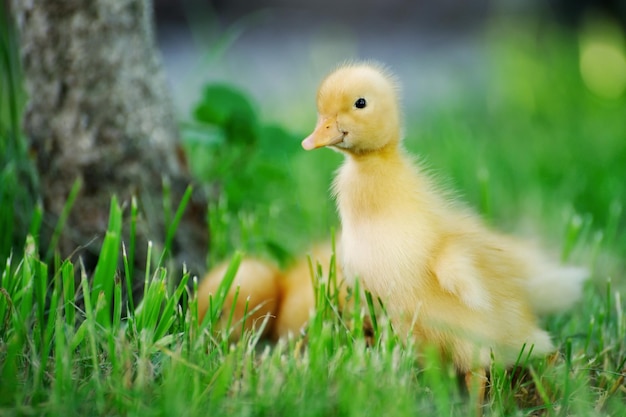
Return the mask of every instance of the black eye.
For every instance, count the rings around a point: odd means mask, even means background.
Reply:
[[[359,98],[354,102],[355,107],[361,109],[366,107],[366,100],[363,98]]]

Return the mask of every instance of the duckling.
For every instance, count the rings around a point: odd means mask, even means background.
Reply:
[[[330,262],[333,255],[332,243],[328,242],[313,246],[309,251],[307,256],[300,256],[296,263],[287,270],[280,281],[281,295],[281,301],[278,311],[274,331],[274,339],[287,338],[292,335],[297,335],[302,332],[315,308],[315,299],[313,287],[313,279],[309,265],[309,258],[314,268],[321,265],[323,277],[328,279],[330,272]],[[342,277],[338,267],[336,281],[339,285],[342,281]],[[345,298],[345,294],[339,298],[341,302]]]
[[[337,68],[322,81],[317,93],[318,120],[313,132],[301,142],[305,150],[327,147],[344,154],[345,158],[332,184],[332,194],[336,201],[342,228],[339,248],[344,276],[349,282],[358,278],[363,287],[383,301],[392,324],[400,336],[433,346],[454,364],[458,371],[470,376],[472,370],[484,370],[491,363],[491,352],[496,360],[506,365],[513,364],[524,345],[535,355],[544,355],[555,349],[549,334],[538,326],[537,315],[567,309],[580,297],[582,282],[587,275],[583,268],[563,267],[549,259],[536,247],[489,229],[477,215],[445,193],[403,148],[401,138],[401,116],[396,78],[383,66],[375,63],[350,63]]]
[[[305,327],[315,307],[313,280],[309,266],[309,258],[314,267],[320,264],[324,278],[328,278],[331,258],[334,253],[330,241],[313,246],[305,255],[301,255],[286,271],[282,271],[266,261],[248,257],[243,259],[238,269],[233,283],[228,293],[222,309],[223,313],[219,320],[220,328],[224,330],[227,325],[230,313],[235,301],[234,314],[231,320],[233,331],[230,336],[230,341],[234,343],[241,338],[242,322],[244,331],[250,331],[269,314],[270,318],[261,335],[273,341],[299,335]],[[202,321],[209,307],[209,295],[215,295],[230,263],[228,261],[220,264],[209,272],[200,283],[198,290],[198,319]],[[337,282],[342,282],[341,273],[337,270]],[[239,286],[238,298],[233,299]],[[243,319],[247,310],[248,315],[244,324]]]
[[[273,334],[273,328],[280,300],[280,291],[279,282],[281,278],[279,270],[268,262],[253,258],[245,257],[241,262],[223,305],[221,316],[218,321],[218,328],[226,330],[231,312],[234,307],[233,315],[230,321],[232,331],[229,336],[229,342],[234,343],[241,339],[244,331],[250,331],[259,327],[268,315],[268,321],[262,332],[262,336],[268,336]],[[210,271],[200,283],[197,294],[198,304],[198,319],[201,323],[209,308],[209,297],[216,294],[219,286],[231,262],[226,261],[220,264]],[[235,300],[235,295],[239,286],[239,292]]]

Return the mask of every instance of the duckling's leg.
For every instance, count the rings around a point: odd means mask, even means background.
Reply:
[[[470,398],[474,400],[476,405],[475,414],[478,417],[482,417],[483,413],[482,409],[484,405],[487,380],[486,369],[484,368],[479,368],[477,370],[466,372],[465,377],[465,382]]]

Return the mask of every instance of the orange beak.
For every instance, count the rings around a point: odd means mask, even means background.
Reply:
[[[313,132],[302,141],[302,147],[306,150],[316,149],[321,147],[330,146],[340,143],[344,139],[345,133],[340,131],[337,126],[336,119],[332,117],[323,118],[319,116],[317,124]]]

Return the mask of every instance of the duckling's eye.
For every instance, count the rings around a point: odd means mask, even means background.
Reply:
[[[361,109],[366,107],[366,100],[363,98],[358,98],[355,102],[354,104],[356,108]]]

